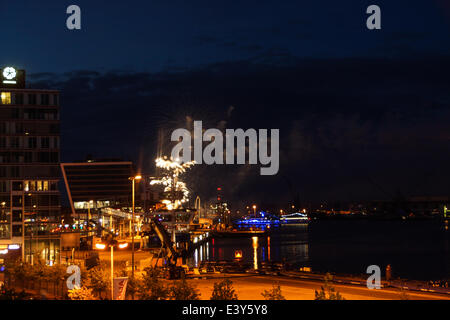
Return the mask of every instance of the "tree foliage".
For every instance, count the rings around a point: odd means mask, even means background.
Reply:
[[[330,285],[329,281],[333,280],[332,279],[332,276],[328,273],[327,273],[324,278],[324,285],[322,286],[320,291],[315,290],[315,300],[345,300],[343,296],[332,286]]]
[[[137,290],[141,300],[167,300],[169,296],[169,290],[167,286],[160,280],[158,278],[160,272],[158,269],[150,268],[146,268],[141,282]]]
[[[409,295],[406,291],[405,289],[401,288],[401,291],[399,296],[400,298],[400,300],[410,300],[410,296]]]
[[[56,282],[65,280],[69,276],[66,272],[66,268],[64,265],[56,264],[52,266],[47,265],[42,259],[35,258],[35,264],[31,265],[30,263],[26,262],[15,261],[7,264],[5,271],[5,274],[18,280],[33,281],[49,281]]]
[[[93,292],[97,294],[102,299],[102,293],[110,290],[110,275],[106,268],[106,264],[102,263],[101,264],[89,270],[85,270],[81,273],[82,275],[82,285],[88,288],[93,290]]]
[[[93,294],[92,289],[90,289],[84,286],[80,288],[75,288],[71,290],[69,290],[68,295],[68,297],[72,300],[97,300],[96,296]]]
[[[195,286],[191,285],[183,278],[183,279],[178,281],[174,281],[173,285],[169,288],[169,297],[174,300],[199,300],[200,298],[200,294],[198,290]]]
[[[276,285],[274,284],[271,290],[264,290],[261,294],[264,298],[266,300],[286,300],[284,296],[282,294],[281,289],[279,284]]]
[[[238,298],[232,285],[232,281],[228,279],[224,279],[224,280],[220,282],[214,283],[214,288],[210,300],[238,300]]]

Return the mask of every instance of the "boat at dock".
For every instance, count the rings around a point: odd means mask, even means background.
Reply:
[[[292,223],[308,223],[309,221],[307,214],[303,213],[296,212],[296,213],[289,214],[283,215],[280,218],[281,223],[285,224]]]
[[[280,224],[280,219],[276,217],[272,216],[262,213],[261,212],[259,217],[245,217],[241,219],[235,221],[234,224],[240,227],[249,228],[247,227],[264,228],[262,229],[269,227],[272,225],[276,226]]]

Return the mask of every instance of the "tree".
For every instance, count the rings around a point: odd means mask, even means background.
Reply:
[[[92,289],[96,293],[102,298],[102,292],[110,289],[110,276],[106,270],[105,264],[103,263],[93,268],[86,272],[82,273],[86,277],[82,277],[82,281],[87,288]]]
[[[83,286],[84,287],[79,288],[75,288],[71,290],[69,290],[68,295],[71,300],[97,300],[91,289],[88,288]]]
[[[409,295],[406,291],[405,289],[401,288],[401,291],[399,296],[401,300],[410,300],[410,296]]]
[[[214,283],[214,288],[210,300],[238,300],[238,298],[232,285],[232,281],[228,279],[224,279],[224,280],[220,282]]]
[[[56,282],[63,281],[67,279],[69,275],[67,273],[67,266],[65,266],[61,264],[55,264],[55,265],[47,267],[47,272],[50,274],[46,277],[50,280]]]
[[[324,285],[322,286],[320,291],[315,290],[315,300],[345,300],[339,292],[335,290],[335,288],[329,284],[329,280],[330,282],[332,280],[332,276],[328,273],[327,273],[324,278]]]
[[[162,281],[161,282],[158,278],[160,271],[156,269],[152,268],[146,268],[145,273],[138,289],[139,296],[141,300],[166,300],[169,296],[169,291]]]
[[[178,281],[174,281],[174,283],[169,289],[169,295],[171,299],[176,300],[199,300],[200,296],[200,294],[198,290],[195,286],[188,284],[186,280],[183,278],[182,280]]]
[[[13,279],[22,281],[23,285],[27,281],[31,281],[34,288],[34,281],[37,281],[40,285],[41,281],[51,281],[55,283],[55,286],[59,281],[63,281],[67,276],[66,272],[66,268],[62,265],[57,264],[53,266],[48,266],[43,260],[36,256],[34,266],[26,262],[21,262],[15,261],[8,264],[5,273],[9,277],[13,278]]]
[[[282,294],[281,289],[279,284],[276,285],[274,284],[271,290],[264,290],[261,294],[265,299],[266,300],[286,300],[285,298]]]

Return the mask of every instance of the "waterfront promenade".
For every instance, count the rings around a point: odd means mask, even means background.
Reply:
[[[279,284],[283,295],[288,300],[314,300],[315,296],[315,290],[320,290],[323,281],[318,281],[306,279],[295,279],[283,276],[255,275],[229,275],[228,277],[233,281],[233,285],[240,300],[257,300],[263,299],[261,293],[265,290],[271,289],[273,284]],[[384,288],[377,290],[371,290],[366,287],[361,285],[357,285],[333,283],[333,287],[342,294],[346,300],[435,300],[450,300],[450,294],[440,294],[429,292],[402,290],[395,288]],[[197,286],[201,294],[201,300],[209,300],[215,282],[222,280],[218,277],[211,276],[204,279],[193,279],[187,280]]]

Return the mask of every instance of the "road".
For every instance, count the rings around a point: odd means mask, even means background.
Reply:
[[[127,260],[131,262],[131,258],[132,254],[131,250],[115,250],[114,253],[114,261],[127,261]],[[150,257],[150,253],[147,251],[137,251],[136,249],[135,254],[135,260],[137,264],[140,260],[145,259]],[[101,260],[110,262],[110,251],[98,251],[99,253],[99,257]]]
[[[239,276],[230,278],[233,282],[233,286],[237,293],[239,300],[254,300],[263,299],[261,293],[265,290],[272,288],[272,285],[279,284],[283,295],[287,300],[313,300],[315,297],[315,290],[320,290],[322,283],[318,281],[314,281],[288,278],[280,276]],[[365,287],[348,285],[332,284],[337,291],[347,300],[403,300],[402,291],[394,288],[385,288],[378,290],[371,290]],[[201,300],[207,300],[210,298],[214,283],[222,279],[193,279],[188,281],[197,286],[201,294]],[[440,299],[450,300],[450,295],[435,294],[423,292],[404,291],[408,300],[442,300]]]
[[[247,274],[239,276],[228,275],[226,277],[231,279],[240,300],[255,300],[262,299],[261,293],[265,290],[270,289],[273,284],[280,284],[282,292],[286,299],[291,300],[313,300],[315,297],[314,291],[319,290],[323,283],[319,281],[278,276],[258,275],[250,275]],[[339,284],[333,283],[332,285],[348,300],[398,300],[402,299],[402,291],[395,288],[383,288],[379,290],[370,290],[363,286]],[[212,278],[204,279],[193,279],[187,280],[197,286],[201,294],[201,299],[208,300],[210,298],[214,283],[220,281],[223,275],[216,275]],[[405,290],[403,296],[411,300],[434,300],[445,299],[450,300],[450,295]],[[123,251],[117,250],[114,254],[114,261],[131,261],[131,251],[127,250]],[[139,261],[150,256],[148,252],[142,251],[135,251],[135,258],[136,264],[139,265]],[[100,252],[100,259],[109,262],[110,256],[109,252]]]

